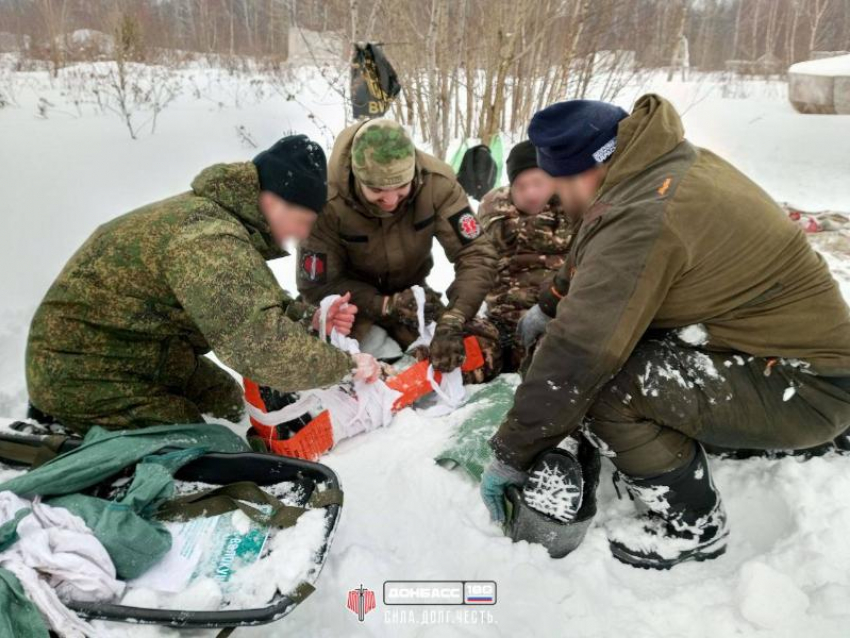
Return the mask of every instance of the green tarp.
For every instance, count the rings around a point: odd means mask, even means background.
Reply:
[[[27,598],[17,577],[7,570],[0,568],[0,636],[12,638],[49,638],[48,628],[40,613],[33,603]]]
[[[183,425],[164,425],[132,430],[108,431],[96,426],[89,431],[80,447],[59,456],[25,474],[0,484],[0,491],[10,490],[22,497],[30,498],[36,495],[50,496],[75,493],[97,484],[147,456],[169,447],[182,448],[201,448],[208,452],[246,452],[251,450],[243,439],[222,425],[204,423]]]
[[[205,424],[153,426],[145,429],[110,432],[97,427],[90,430],[80,447],[57,457],[41,466],[0,485],[0,491],[10,490],[23,497],[55,496],[46,500],[47,504],[65,508],[82,518],[112,558],[118,577],[125,580],[138,577],[159,561],[171,546],[171,536],[162,524],[153,518],[156,509],[174,494],[172,474],[183,465],[207,452],[249,452],[248,443],[223,425]],[[110,500],[79,493],[112,477],[132,465],[135,469],[132,480],[124,492]],[[0,544],[4,536],[12,540],[20,516],[0,529]]]
[[[498,428],[512,406],[518,378],[513,375],[507,377],[503,375],[492,381],[473,395],[463,409],[470,408],[471,415],[462,422],[453,436],[450,446],[436,457],[436,461],[445,467],[452,468],[460,467],[479,482],[484,469],[493,457],[488,441]]]
[[[203,454],[203,448],[191,448],[176,452],[143,458],[137,465],[132,481],[123,496],[111,501],[83,494],[73,494],[56,497],[47,501],[50,505],[64,508],[81,517],[110,555],[120,579],[129,580],[140,576],[158,562],[171,549],[172,539],[167,529],[153,517],[159,506],[174,495],[174,485],[172,474],[182,465]]]
[[[22,508],[16,513],[12,519],[0,526],[0,552],[4,551],[12,545],[18,540],[17,529],[18,523],[31,512],[31,508]]]

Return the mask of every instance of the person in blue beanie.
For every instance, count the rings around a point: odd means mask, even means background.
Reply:
[[[490,441],[496,457],[483,476],[482,494],[494,520],[504,519],[503,496],[506,486],[522,484],[534,460],[580,428],[615,465],[616,475],[643,514],[609,521],[607,528],[611,551],[618,560],[638,567],[667,568],[684,561],[716,558],[725,552],[729,530],[725,511],[701,444],[731,448],[799,450],[821,445],[846,446],[850,412],[850,312],[824,260],[812,249],[800,228],[788,221],[781,207],[749,178],[720,157],[687,141],[679,114],[668,101],[652,93],[639,99],[630,115],[614,104],[576,99],[552,105],[534,115],[528,130],[540,167],[553,177],[558,198],[581,223],[567,262],[518,327],[527,339],[543,335],[507,418]]]

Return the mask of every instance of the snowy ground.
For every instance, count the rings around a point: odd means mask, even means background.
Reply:
[[[238,631],[246,636],[617,636],[848,636],[850,627],[850,459],[830,456],[803,463],[795,459],[711,462],[730,514],[732,535],[727,555],[711,563],[683,565],[668,573],[645,572],[619,564],[610,557],[602,528],[595,526],[580,549],[562,561],[549,559],[542,547],[511,543],[490,525],[473,483],[432,463],[465,413],[432,421],[405,410],[391,427],[339,445],[325,460],[342,478],[347,497],[341,525],[316,593],[279,625]],[[257,152],[236,135],[241,125],[262,149],[290,130],[306,132],[329,147],[328,130],[339,131],[345,120],[339,97],[317,78],[297,89],[297,102],[282,97],[254,99],[245,79],[199,69],[186,72],[185,83],[205,86],[200,100],[189,91],[160,115],[157,132],[131,141],[118,118],[66,106],[61,84],[37,73],[21,78],[15,105],[0,110],[0,182],[4,211],[0,218],[0,299],[0,416],[21,418],[24,410],[23,354],[28,320],[41,296],[68,257],[98,224],[132,208],[186,189],[193,176],[209,163],[248,159]],[[702,76],[694,81],[635,86],[618,101],[626,108],[647,87],[669,97],[683,112],[688,138],[730,159],[776,197],[804,208],[850,210],[850,116],[807,116],[796,114],[786,100],[784,83],[725,83]],[[484,625],[479,617],[425,618],[431,623],[399,624],[408,617],[387,617],[379,601],[383,580],[490,579],[498,582],[498,604],[488,609],[494,623]],[[361,623],[345,607],[348,590],[362,584],[380,593],[378,608]],[[629,511],[630,503],[616,501],[607,466],[600,490],[601,512],[596,522]],[[846,290],[850,291],[850,262],[843,256],[829,257]],[[273,266],[285,287],[293,289],[293,261],[284,259]],[[431,284],[443,290],[452,274],[441,255]],[[111,635],[142,636],[173,632],[110,626]],[[43,96],[53,104],[46,119],[37,116],[37,102]]]

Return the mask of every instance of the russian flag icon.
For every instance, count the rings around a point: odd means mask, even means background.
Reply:
[[[493,581],[468,581],[464,583],[464,604],[471,605],[493,605],[496,601],[496,583]]]

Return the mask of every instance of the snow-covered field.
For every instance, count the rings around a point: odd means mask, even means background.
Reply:
[[[408,410],[399,415],[392,427],[343,443],[324,459],[341,477],[347,495],[341,524],[317,591],[289,617],[277,625],[237,631],[244,636],[577,636],[795,636],[844,637],[850,633],[850,458],[831,456],[803,462],[794,459],[711,462],[729,511],[732,533],[728,554],[713,562],[681,565],[667,574],[636,570],[612,559],[600,523],[629,511],[630,502],[617,502],[606,466],[600,491],[600,515],[581,548],[565,559],[552,561],[541,547],[512,543],[490,524],[473,482],[432,462],[464,415],[464,408],[449,417],[428,419]],[[186,189],[194,174],[210,163],[248,159],[289,130],[308,133],[330,149],[329,131],[338,131],[346,121],[339,96],[317,77],[294,89],[297,101],[278,97],[255,99],[247,79],[200,69],[185,71],[184,83],[204,87],[200,99],[189,90],[159,116],[156,134],[132,141],[118,118],[68,106],[60,84],[39,73],[19,78],[15,105],[0,110],[0,265],[0,416],[21,418],[25,407],[23,356],[28,320],[40,298],[67,258],[98,224],[132,208]],[[688,138],[730,159],[777,198],[806,209],[850,210],[850,116],[799,116],[787,103],[784,84],[755,82],[725,84],[715,77],[666,84],[660,77],[648,86],[634,86],[617,101],[627,108],[639,93],[650,88],[673,100],[683,113]],[[488,608],[492,624],[478,616],[391,616],[379,602],[383,580],[496,580],[499,604]],[[379,607],[361,623],[345,608],[348,590],[361,584],[378,592]],[[168,630],[110,625],[110,635],[172,635]],[[282,260],[272,266],[286,288],[294,289],[293,260]],[[452,273],[441,255],[430,283],[444,290]],[[846,291],[850,292],[850,264],[831,256]],[[46,119],[37,115],[39,98],[50,100]],[[236,132],[242,126],[259,148],[252,148]]]

